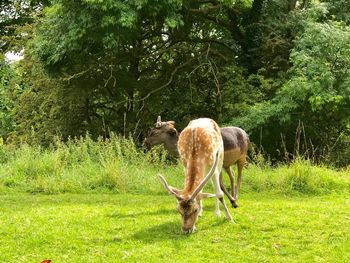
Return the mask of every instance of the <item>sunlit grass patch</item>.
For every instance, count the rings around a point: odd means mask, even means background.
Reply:
[[[256,193],[243,195],[240,200],[240,209],[231,209],[237,224],[232,224],[223,219],[214,216],[214,200],[204,200],[204,213],[197,223],[197,232],[191,235],[182,234],[180,228],[180,218],[175,209],[175,198],[165,195],[96,194],[34,195],[25,194],[9,195],[2,195],[0,222],[0,262],[36,262],[48,258],[56,262],[114,262],[119,261],[136,262],[152,262],[164,260],[175,262],[195,262],[199,261],[220,262],[258,262],[262,261],[273,262],[346,262],[350,255],[350,219],[348,215],[349,199],[341,195],[286,197],[275,194]]]

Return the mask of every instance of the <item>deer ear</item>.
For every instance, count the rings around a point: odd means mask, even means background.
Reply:
[[[177,130],[174,128],[169,128],[167,132],[168,134],[173,135],[177,135]]]
[[[175,122],[173,121],[167,121],[167,124],[170,125],[175,126]]]

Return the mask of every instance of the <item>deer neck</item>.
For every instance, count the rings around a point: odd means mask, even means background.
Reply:
[[[176,156],[178,156],[179,155],[177,147],[178,140],[178,136],[174,136],[172,137],[168,140],[164,142],[164,145],[165,147],[171,155]]]
[[[192,193],[202,181],[204,176],[204,171],[202,166],[198,165],[198,163],[196,159],[193,159],[187,163],[185,180],[184,193]]]

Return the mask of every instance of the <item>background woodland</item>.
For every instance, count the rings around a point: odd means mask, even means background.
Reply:
[[[222,126],[235,125],[245,129],[258,150],[272,160],[287,161],[295,154],[303,155],[317,162],[331,163],[336,166],[348,165],[350,160],[350,6],[347,0],[304,1],[284,0],[182,0],[104,0],[45,0],[2,0],[0,18],[0,143],[13,144],[26,143],[48,146],[59,136],[63,140],[88,134],[94,139],[110,136],[112,132],[132,138],[140,144],[159,114],[165,120],[174,120],[179,129],[185,127],[189,120],[203,116],[213,118]],[[24,59],[11,64],[6,57],[7,52],[21,52]]]

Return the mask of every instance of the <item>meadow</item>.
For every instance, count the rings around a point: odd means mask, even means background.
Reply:
[[[108,140],[93,141],[88,136],[63,143],[59,140],[48,148],[23,144],[19,147],[0,145],[0,233],[0,262],[40,262],[45,259],[50,259],[54,262],[158,262],[166,260],[172,262],[268,262],[348,262],[350,255],[350,172],[348,168],[336,169],[314,164],[299,157],[290,164],[281,164],[274,167],[260,157],[252,160],[245,170],[239,202],[240,207],[236,209],[230,208],[237,224],[228,223],[224,217],[218,218],[214,215],[214,200],[204,200],[204,213],[197,223],[197,231],[191,235],[182,234],[180,228],[180,218],[175,209],[176,200],[165,192],[158,180],[157,174],[163,174],[171,185],[181,188],[183,181],[183,168],[175,162],[170,163],[161,148],[144,154],[131,140],[113,136]]]

